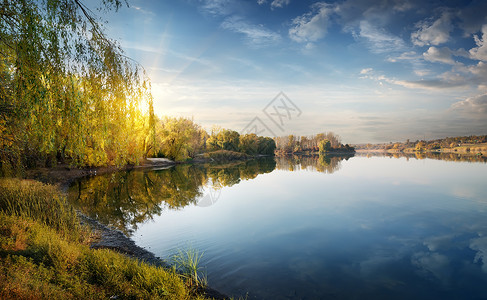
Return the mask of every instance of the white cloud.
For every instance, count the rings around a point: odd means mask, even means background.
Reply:
[[[374,70],[371,68],[365,68],[361,70],[360,73],[361,74],[368,74]]]
[[[482,95],[477,95],[458,102],[452,104],[451,108],[456,111],[471,115],[479,115],[485,117],[487,113],[487,94],[480,94]]]
[[[408,51],[400,54],[399,56],[395,57],[390,57],[386,60],[388,61],[391,62],[396,62],[399,60],[418,60],[419,56],[415,51]]]
[[[475,65],[469,66],[468,69],[469,72],[474,75],[474,81],[484,84],[487,82],[487,63],[485,63],[481,61],[482,62],[479,62]]]
[[[450,264],[450,259],[445,255],[433,252],[421,252],[413,255],[411,259],[412,264],[423,270],[432,274],[438,279],[444,283],[447,283],[450,270],[449,266]]]
[[[360,22],[360,37],[364,38],[368,41],[368,45],[371,51],[378,54],[390,52],[395,51],[401,51],[405,50],[405,46],[404,41],[400,38],[391,34],[380,28],[376,28],[367,21],[364,20]]]
[[[273,9],[274,8],[281,8],[285,6],[289,5],[290,1],[291,0],[273,0],[271,4],[271,8]]]
[[[452,52],[449,48],[445,47],[441,48],[433,47],[432,45],[424,54],[423,52],[423,57],[427,60],[433,62],[439,62],[449,64],[453,64],[455,63],[452,58]]]
[[[282,37],[277,33],[265,28],[264,26],[251,24],[246,21],[242,18],[235,16],[232,17],[229,17],[224,20],[221,25],[222,28],[238,33],[244,34],[246,36],[247,40],[251,46],[258,47],[267,46],[274,43],[278,42]]]
[[[271,7],[271,9],[278,8],[282,8],[285,6],[289,5],[291,0],[273,0],[270,5]],[[267,2],[267,0],[257,0],[257,3],[260,5],[266,4]]]
[[[133,5],[131,6],[130,7],[130,8],[135,9],[137,12],[147,15],[155,16],[155,13],[151,11],[141,8],[143,7]]]
[[[425,80],[412,81],[402,80],[389,80],[388,82],[412,89],[417,89],[436,90],[451,89],[465,86],[465,82],[461,81],[451,82],[439,79],[429,79]]]
[[[469,52],[471,56],[471,58],[484,61],[487,61],[487,24],[486,24],[482,26],[482,37],[480,38],[476,34],[474,37],[477,47],[472,48]]]
[[[422,69],[416,69],[418,70],[414,70],[414,72],[416,75],[421,77],[431,74],[431,71],[430,70]]]
[[[315,3],[312,7],[312,11],[302,15],[298,17],[293,20],[293,27],[289,29],[289,35],[291,39],[297,42],[314,42],[322,38],[326,35],[330,15],[333,11],[333,7],[325,3]]]
[[[417,26],[419,29],[411,34],[411,39],[413,43],[418,46],[433,45],[438,45],[447,42],[450,36],[450,32],[452,31],[451,17],[449,13],[444,13],[441,17],[432,23],[428,21],[423,21],[418,23]]]
[[[209,14],[214,15],[229,15],[232,11],[232,0],[204,0],[204,4],[202,6],[203,11]]]
[[[451,72],[446,72],[435,78],[430,79],[412,80],[402,80],[394,78],[390,78],[383,75],[375,76],[370,76],[366,74],[364,78],[366,78],[391,84],[402,86],[411,89],[422,89],[426,90],[439,91],[447,89],[463,89],[467,88],[470,84],[468,80],[464,77],[458,74]]]
[[[481,237],[476,239],[472,239],[470,245],[469,245],[472,250],[477,251],[477,252],[474,259],[474,263],[481,263],[482,265],[482,269],[486,274],[487,272],[487,237]]]

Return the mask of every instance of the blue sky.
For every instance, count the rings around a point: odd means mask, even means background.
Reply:
[[[330,130],[341,136],[344,142],[351,143],[399,141],[487,133],[487,1],[418,1],[356,0],[334,1],[282,0],[170,0],[162,1],[130,0],[129,6],[103,16],[109,23],[105,26],[110,36],[119,41],[127,55],[139,61],[147,70],[151,78],[156,114],[191,117],[206,128],[216,125],[241,131],[256,117],[275,135],[299,134],[306,135]],[[281,90],[301,113],[290,114],[278,127],[263,110]]]

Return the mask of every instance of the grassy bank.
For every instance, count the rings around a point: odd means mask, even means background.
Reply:
[[[204,299],[194,293],[194,285],[173,270],[148,265],[107,249],[91,250],[89,245],[94,236],[88,228],[81,226],[73,209],[67,205],[63,196],[55,187],[30,180],[10,179],[0,179],[0,299],[58,299],[62,298],[89,299],[106,299],[112,297],[119,299]]]

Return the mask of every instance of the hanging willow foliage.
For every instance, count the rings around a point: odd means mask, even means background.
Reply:
[[[152,98],[148,78],[140,65],[126,57],[117,42],[107,37],[102,26],[103,21],[96,18],[95,14],[79,0],[3,0],[0,4],[0,140],[2,169],[37,166],[39,161],[51,163],[69,158],[73,164],[80,166],[120,165],[137,162],[148,152],[147,147],[154,138]],[[103,0],[100,9],[117,11],[123,3],[119,0]],[[146,107],[149,111],[143,112],[142,107]]]

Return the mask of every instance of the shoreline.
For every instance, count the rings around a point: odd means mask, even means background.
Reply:
[[[203,163],[207,161],[174,162],[168,159],[148,159],[140,165],[128,165],[121,167],[112,166],[106,167],[84,168],[72,168],[67,165],[59,165],[53,168],[40,168],[27,170],[25,178],[37,180],[41,182],[58,186],[62,193],[66,194],[69,187],[75,180],[86,177],[100,175],[114,172],[141,169],[157,168],[164,169],[169,168],[179,164],[188,163]],[[93,249],[109,249],[145,263],[159,267],[170,268],[170,265],[163,259],[157,256],[153,253],[138,245],[121,231],[107,226],[83,214],[79,211],[76,211],[80,224],[89,226],[99,237],[89,247]],[[199,294],[212,299],[219,300],[230,299],[229,297],[210,287],[198,288]]]

